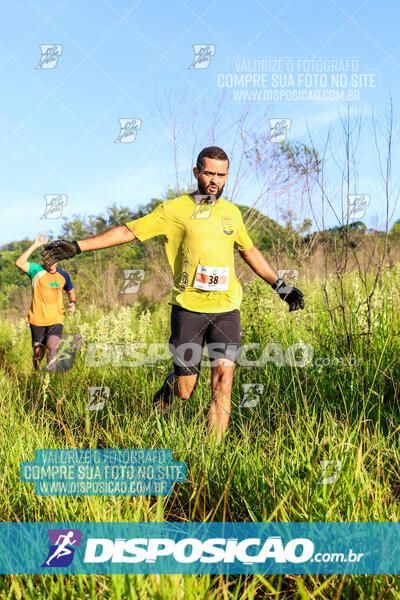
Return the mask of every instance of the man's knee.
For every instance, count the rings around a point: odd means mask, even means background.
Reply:
[[[215,369],[212,376],[212,386],[213,390],[223,394],[227,395],[231,393],[233,377],[233,368],[229,367],[220,366]]]
[[[57,350],[60,343],[61,339],[57,336],[52,335],[47,338],[46,347],[46,349],[48,353],[53,352]]]

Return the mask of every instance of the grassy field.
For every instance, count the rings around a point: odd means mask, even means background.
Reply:
[[[151,312],[139,313],[135,307],[121,307],[106,315],[94,307],[81,307],[75,316],[67,318],[65,332],[80,332],[84,342],[71,370],[62,374],[32,373],[29,328],[22,322],[0,321],[0,436],[2,440],[1,521],[289,521],[398,521],[400,489],[399,407],[400,387],[400,265],[384,273],[373,299],[373,335],[366,335],[366,311],[357,293],[359,283],[353,274],[346,276],[346,302],[350,309],[351,348],[343,344],[344,332],[334,334],[320,281],[312,282],[305,286],[306,310],[288,314],[287,307],[260,281],[249,284],[244,295],[241,316],[244,343],[279,342],[284,350],[300,341],[313,347],[313,359],[306,367],[278,366],[272,361],[261,367],[236,367],[229,432],[223,443],[216,448],[205,436],[205,420],[209,399],[209,368],[202,368],[201,382],[187,403],[177,400],[168,420],[154,416],[151,409],[151,397],[172,365],[165,360],[152,367],[85,367],[85,351],[87,342],[165,342],[169,335],[169,308],[165,299]],[[3,576],[0,581],[0,598],[119,598],[156,599],[363,598],[400,598],[400,577],[387,576],[167,576]],[[175,485],[171,497],[36,497],[31,484],[19,482],[20,461],[33,460],[35,448],[172,448],[174,460],[187,461],[187,482]],[[111,396],[102,411],[87,411],[89,386],[109,386]],[[259,403],[252,408],[240,408],[243,384],[262,383],[265,389]],[[342,467],[334,484],[320,484],[322,460],[341,460]],[[327,288],[333,291],[334,281]]]

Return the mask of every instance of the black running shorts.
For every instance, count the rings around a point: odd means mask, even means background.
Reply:
[[[171,315],[171,336],[169,342],[169,347],[174,359],[174,371],[176,375],[192,375],[200,372],[204,343],[207,343],[210,365],[214,366],[214,361],[220,358],[226,358],[235,363],[239,355],[241,344],[241,331],[239,311],[236,309],[228,312],[218,313],[205,313],[193,312],[173,304]]]
[[[51,335],[55,335],[61,339],[62,337],[63,325],[59,323],[48,326],[39,326],[30,324],[31,335],[32,339],[32,347],[34,348],[41,345],[46,346],[47,337]]]

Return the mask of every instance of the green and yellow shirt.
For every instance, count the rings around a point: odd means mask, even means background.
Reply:
[[[63,303],[62,292],[64,288],[67,292],[74,288],[67,272],[58,268],[55,273],[49,273],[43,266],[36,263],[28,263],[29,269],[27,273],[32,281],[32,301],[29,313],[27,319],[30,324],[40,326],[47,326],[59,323],[63,324],[65,311]]]

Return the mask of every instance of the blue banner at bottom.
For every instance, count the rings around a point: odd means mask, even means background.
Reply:
[[[153,523],[72,523],[0,523],[0,574],[7,574],[208,574],[400,574],[400,523],[181,523],[175,522]]]

